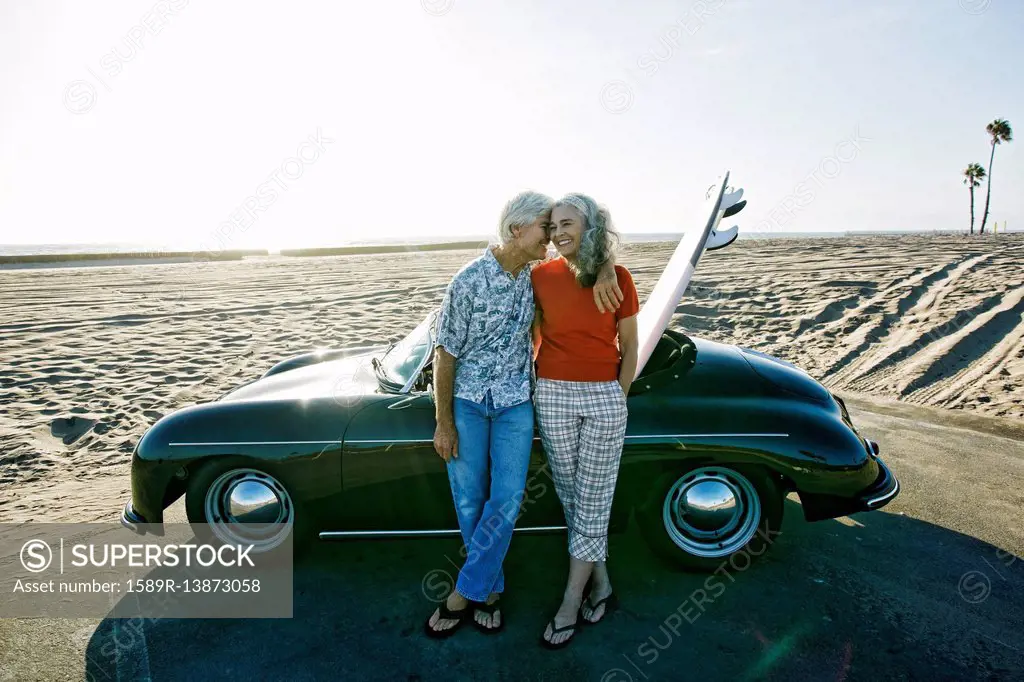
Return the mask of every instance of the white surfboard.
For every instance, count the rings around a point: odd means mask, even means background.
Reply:
[[[636,376],[640,374],[661,338],[690,281],[699,259],[726,209],[740,201],[743,193],[742,189],[726,194],[729,176],[727,171],[718,186],[711,191],[699,215],[705,220],[684,234],[650,295],[641,308],[637,317],[639,349]],[[727,197],[728,203],[722,201]]]

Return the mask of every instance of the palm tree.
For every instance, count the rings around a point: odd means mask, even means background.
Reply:
[[[986,177],[986,170],[979,164],[971,162],[963,172],[964,179],[963,183],[968,186],[970,194],[970,211],[971,217],[970,230],[970,234],[974,235],[974,189],[980,185],[980,181]]]
[[[986,131],[990,134],[992,149],[990,156],[990,163],[988,169],[988,179],[986,197],[986,202],[980,229],[980,233],[984,233],[985,226],[989,212],[989,205],[991,185],[991,172],[994,159],[994,153],[996,145],[1005,142],[1012,142],[1012,131],[1009,121],[1002,119],[997,119],[986,126]]]

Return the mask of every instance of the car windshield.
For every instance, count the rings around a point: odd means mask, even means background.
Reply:
[[[432,313],[407,336],[389,349],[380,361],[379,372],[388,383],[404,387],[412,379],[433,349],[433,323],[435,315]]]

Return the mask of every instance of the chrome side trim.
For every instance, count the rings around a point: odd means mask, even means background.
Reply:
[[[785,438],[789,437],[789,433],[699,433],[695,434],[658,434],[625,436],[625,440],[659,439],[666,438],[703,438],[718,437],[735,438],[758,437],[774,437]],[[354,439],[345,441],[346,443],[359,444],[404,443],[433,443],[432,439],[412,439],[408,440],[392,439]],[[535,437],[533,441],[540,441],[540,437]]]
[[[439,530],[391,530],[369,531],[320,531],[319,536],[320,540],[351,538],[377,538],[423,536],[457,536],[461,534],[458,529],[450,530],[441,529]],[[522,533],[526,534],[533,533],[552,532],[566,530],[566,526],[543,526],[535,527],[514,528],[514,533]]]
[[[690,434],[657,434],[625,436],[626,440],[658,439],[667,438],[712,438],[717,437],[726,438],[789,437],[788,433],[692,433]],[[343,443],[341,439],[333,440],[287,441],[245,441],[223,442],[175,442],[169,443],[169,447],[206,446],[234,446],[322,444]],[[347,444],[382,444],[405,443],[433,443],[432,439],[354,439],[343,442]],[[532,440],[537,441],[541,439],[536,437]]]
[[[535,533],[554,532],[564,530],[568,530],[566,526],[538,526],[536,527],[531,527],[515,528],[513,532],[518,532],[526,534]]]
[[[333,440],[292,441],[246,441],[224,442],[172,442],[168,444],[171,447],[202,446],[235,446],[242,445],[246,446],[257,445],[289,445],[312,444],[320,444],[343,443],[341,439]]]
[[[432,443],[433,439],[354,439],[345,441],[346,444],[383,444],[406,443]]]
[[[433,439],[352,439],[344,441],[347,444],[384,444],[407,443],[432,443]],[[542,440],[538,437],[536,437],[532,440],[537,441]]]
[[[691,433],[689,434],[667,434],[645,435],[625,436],[626,440],[637,439],[668,438],[697,438],[720,437],[734,438],[753,437],[789,437],[789,433]]]
[[[350,531],[320,531],[319,536],[320,540],[327,539],[354,538],[373,538],[423,536],[453,536],[461,534],[459,530],[451,530],[438,529],[434,530],[410,530]]]

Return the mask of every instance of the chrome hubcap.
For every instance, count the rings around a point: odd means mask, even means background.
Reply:
[[[705,558],[726,557],[744,547],[755,534],[761,511],[760,501],[754,486],[745,476],[731,469],[716,467],[704,467],[688,472],[674,483],[665,498],[663,506],[663,523],[672,541],[683,550],[692,555]]]
[[[294,507],[286,488],[272,476],[254,469],[235,469],[222,474],[210,485],[205,498],[205,508],[206,518],[215,536],[224,543],[253,545],[253,552],[267,551],[279,545],[286,539],[294,521]]]

